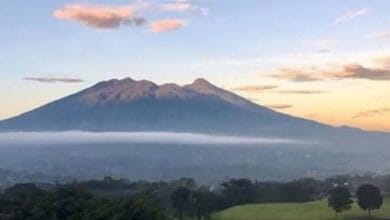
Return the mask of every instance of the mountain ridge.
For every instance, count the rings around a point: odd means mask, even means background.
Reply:
[[[192,84],[188,84],[181,86],[174,83],[167,83],[159,85],[151,81],[145,80],[141,80],[137,81],[130,78],[125,78],[121,80],[115,79],[100,82],[73,95],[83,95],[83,101],[91,103],[97,103],[100,101],[120,101],[124,102],[148,96],[156,98],[170,98],[174,97],[179,98],[190,98],[199,95],[210,95],[217,96],[226,101],[244,106],[252,106],[256,104],[237,95],[231,92],[221,89],[202,78],[195,79]]]

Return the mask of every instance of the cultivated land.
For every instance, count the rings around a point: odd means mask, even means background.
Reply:
[[[213,220],[335,220],[334,213],[327,205],[327,201],[318,201],[306,203],[285,203],[244,205],[231,208],[218,213],[213,216]],[[352,209],[339,215],[338,220],[368,220],[367,213],[360,210],[355,202]],[[383,206],[380,210],[373,211],[373,218],[370,220],[390,220],[390,199],[385,199]]]

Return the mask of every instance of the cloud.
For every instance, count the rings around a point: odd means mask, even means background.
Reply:
[[[373,117],[382,115],[390,112],[390,107],[388,108],[375,109],[361,112],[354,116],[353,118],[360,118]]]
[[[278,109],[281,110],[291,108],[293,107],[293,105],[285,104],[282,104],[278,105],[268,105],[267,107],[274,109]]]
[[[247,137],[210,135],[193,133],[154,132],[96,132],[68,131],[66,132],[12,132],[0,133],[0,146],[25,146],[44,145],[67,144],[99,144],[103,143],[108,144],[123,144],[136,143],[140,144],[145,143],[172,144],[195,145],[203,145],[207,146],[212,145],[252,144],[259,145],[282,144],[296,144],[309,143],[310,141],[274,137],[274,138],[263,137],[259,136],[255,137]]]
[[[162,11],[167,12],[188,12],[197,14],[204,15],[204,16],[209,14],[209,9],[207,8],[203,8],[192,4],[190,1],[177,0],[170,2],[161,4],[157,7]]]
[[[322,54],[323,53],[328,53],[332,51],[331,49],[318,49],[317,52],[318,53]]]
[[[97,5],[80,5],[77,4],[73,5],[68,5],[62,8],[58,9],[54,11],[54,17],[64,20],[79,22],[90,27],[101,29],[113,29],[118,28],[123,25],[131,25],[140,26],[146,22],[146,19],[141,17],[136,17],[134,14],[134,8],[131,6],[125,6],[117,7]]]
[[[175,12],[183,12],[191,10],[192,6],[189,2],[185,2],[181,1],[182,2],[178,1],[180,2],[175,2],[162,4],[161,3],[160,8],[162,11]]]
[[[166,32],[173,31],[179,29],[183,27],[187,24],[186,21],[179,19],[164,19],[162,20],[158,20],[154,21],[149,24],[149,31],[155,33]]]
[[[381,80],[390,80],[390,58],[386,57],[377,58],[373,61],[377,64],[377,67],[366,67],[362,65],[355,63],[346,64],[337,66],[333,66],[330,68],[304,67],[302,68],[281,68],[277,70],[275,74],[268,75],[269,77],[296,82],[307,82],[323,80],[331,79],[336,80],[348,79],[352,79]]]
[[[381,32],[377,32],[371,33],[367,35],[366,34],[366,38],[381,39],[390,39],[390,32],[386,32],[385,31]]]
[[[300,82],[308,82],[322,80],[314,75],[313,77],[313,73],[316,73],[317,69],[315,68],[304,69],[290,68],[281,68],[276,72],[278,73],[269,75],[270,77],[287,80],[289,81]]]
[[[278,90],[280,91],[276,91],[276,93],[285,94],[300,94],[304,95],[315,94],[321,94],[328,93],[327,91],[317,90]]]
[[[348,78],[359,79],[378,80],[390,80],[390,69],[376,68],[367,68],[361,65],[357,64],[350,64],[344,66],[341,71],[335,73],[331,73],[334,77],[339,78]]]
[[[181,0],[175,0],[173,1],[165,1],[165,3],[161,3],[146,1],[137,1],[133,4],[122,6],[116,6],[84,4],[71,4],[55,10],[52,15],[58,19],[77,22],[92,28],[101,29],[116,29],[122,26],[141,26],[147,22],[146,15],[156,17],[163,15],[165,16],[170,13],[183,13],[186,15],[192,14],[199,15],[208,15],[209,9],[194,5],[191,1]],[[177,29],[186,25],[187,24],[184,20],[174,19],[157,19],[157,20],[149,24],[149,28],[151,32],[163,32]],[[140,17],[139,14],[145,15]]]
[[[260,92],[268,90],[271,90],[276,88],[279,86],[271,85],[266,85],[264,86],[244,86],[240,87],[232,88],[232,90],[244,92],[250,92],[248,93],[255,92]]]
[[[42,83],[75,83],[79,83],[84,81],[83,79],[75,78],[60,78],[42,77],[25,77],[27,78],[23,78],[23,80],[32,81],[34,81]]]
[[[357,10],[351,10],[346,12],[342,15],[336,19],[334,23],[336,24],[340,24],[345,23],[356,18],[364,15],[368,13],[367,9],[359,9]]]

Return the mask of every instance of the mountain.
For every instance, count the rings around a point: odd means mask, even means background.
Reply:
[[[13,118],[0,122],[0,129],[11,131],[52,131],[75,130],[102,131],[169,131],[213,133],[248,134],[255,134],[296,133],[296,127],[315,127],[319,129],[326,129],[330,127],[315,122],[297,118],[276,112],[268,108],[258,105],[230,92],[217,87],[203,79],[197,79],[192,84],[181,86],[174,84],[165,84],[160,86],[152,82],[144,80],[138,81],[127,78],[120,80],[116,79],[100,82],[93,86],[84,90]]]
[[[342,133],[342,139],[346,136],[358,136],[362,134],[383,135],[379,133],[371,133],[349,128],[336,128],[313,121],[295,117],[277,112],[249,101],[233,93],[217,87],[204,79],[196,79],[192,84],[181,86],[174,84],[168,84],[158,85],[150,81],[144,80],[137,81],[129,78],[120,80],[114,79],[97,83],[96,85],[23,114],[0,122],[0,131],[59,131],[74,130],[97,131],[161,131],[211,133],[218,134],[252,135],[315,137],[331,137],[336,140]]]

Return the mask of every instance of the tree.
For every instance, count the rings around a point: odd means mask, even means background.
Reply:
[[[165,220],[166,218],[163,210],[159,208],[157,204],[153,204],[155,202],[144,196],[139,196],[141,197],[128,199],[120,202],[115,213],[113,217],[106,219],[130,220],[128,219],[145,220]]]
[[[34,214],[33,209],[39,202],[41,200],[46,197],[46,192],[39,188],[35,184],[29,183],[24,184],[17,184],[5,190],[2,201],[2,208],[4,208],[4,212],[7,213],[7,217],[3,219],[33,219]]]
[[[253,183],[248,179],[243,178],[241,179],[231,179],[222,183],[221,182],[222,190],[222,194],[227,206],[234,206],[243,204],[254,203],[256,199],[257,195],[257,192]]]
[[[375,209],[378,209],[382,206],[383,202],[383,198],[381,195],[380,189],[375,186],[368,184],[360,186],[356,193],[357,198],[359,207],[363,210],[368,211],[369,216],[371,216],[371,211]]]
[[[214,204],[216,199],[214,194],[212,192],[205,188],[202,188],[198,189],[193,192],[192,201],[191,206],[192,204],[192,214],[196,216],[197,220],[205,219],[209,219],[211,213],[214,209]]]
[[[185,187],[191,190],[195,189],[196,187],[196,183],[194,179],[190,178],[182,178],[175,180],[171,181],[171,186],[176,188],[181,187]]]
[[[60,186],[52,193],[48,197],[41,201],[40,210],[43,210],[38,214],[48,215],[44,218],[39,219],[48,219],[52,218],[57,219],[79,219],[84,213],[89,202],[93,201],[93,196],[84,189],[77,186],[77,185],[72,184],[68,186]]]
[[[335,215],[337,219],[337,214],[350,209],[351,209],[351,205],[353,204],[352,196],[348,189],[344,187],[336,187],[329,192],[328,201],[328,206],[332,208],[335,212]]]
[[[190,207],[191,195],[191,191],[186,187],[178,187],[172,192],[171,196],[171,200],[173,208],[175,208],[177,212],[177,214],[180,220],[184,219],[183,218],[184,212]]]

